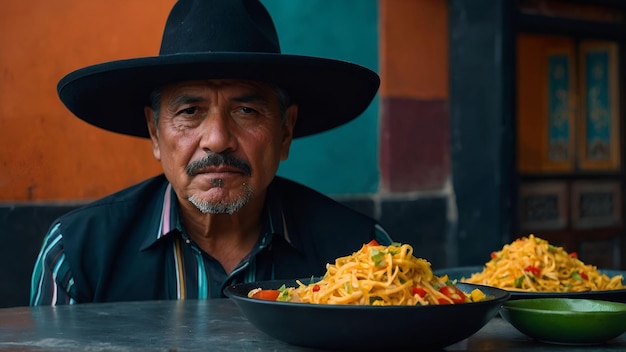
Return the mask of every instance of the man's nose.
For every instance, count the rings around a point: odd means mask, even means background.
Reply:
[[[234,135],[234,128],[236,128],[232,119],[227,112],[217,110],[213,110],[205,120],[204,120],[199,129],[200,137],[200,147],[206,151],[210,151],[216,153],[221,153],[228,150],[234,150],[236,139]]]

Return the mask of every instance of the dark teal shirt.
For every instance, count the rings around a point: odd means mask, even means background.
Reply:
[[[276,279],[304,278],[323,275],[327,263],[333,263],[336,258],[351,254],[373,238],[382,244],[391,244],[391,239],[376,221],[300,184],[278,177],[269,186],[265,205],[262,215],[262,231],[254,248],[231,273],[227,273],[219,262],[199,248],[187,235],[182,225],[176,196],[165,176],[161,175],[80,208],[61,217],[54,222],[46,236],[32,274],[30,305],[49,305],[74,303],[163,299],[200,299],[224,297],[222,291],[228,284]]]

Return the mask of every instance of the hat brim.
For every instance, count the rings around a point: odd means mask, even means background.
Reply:
[[[165,84],[189,80],[206,79],[240,79],[264,81],[278,85],[289,93],[291,101],[299,105],[299,118],[294,130],[294,138],[306,136],[328,130],[346,123],[359,116],[369,106],[379,87],[380,81],[376,73],[364,67],[343,61],[305,56],[261,53],[194,53],[156,56],[108,62],[79,69],[63,77],[58,84],[57,89],[60,99],[71,112],[84,121],[107,130],[133,136],[149,137],[143,110],[148,103],[148,96],[152,90]]]

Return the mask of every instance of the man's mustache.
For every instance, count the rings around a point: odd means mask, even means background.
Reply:
[[[246,162],[235,157],[231,154],[223,153],[211,153],[200,159],[191,162],[186,168],[186,172],[189,176],[193,176],[197,174],[199,170],[201,170],[210,166],[218,166],[227,165],[238,169],[242,171],[245,175],[250,176],[251,174],[251,166]]]

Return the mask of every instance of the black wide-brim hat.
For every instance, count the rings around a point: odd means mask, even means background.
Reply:
[[[282,54],[273,21],[263,5],[257,0],[179,0],[172,9],[166,23],[159,55],[108,62],[86,67],[70,73],[61,79],[57,87],[59,97],[69,110],[84,121],[107,130],[133,136],[149,137],[143,110],[148,103],[149,95],[154,89],[170,83],[190,80],[213,79],[240,79],[264,81],[278,86],[287,91],[291,102],[298,104],[298,119],[294,131],[294,138],[305,136],[328,130],[348,122],[359,116],[369,105],[377,92],[380,82],[378,75],[367,68],[344,61],[306,56]]]

